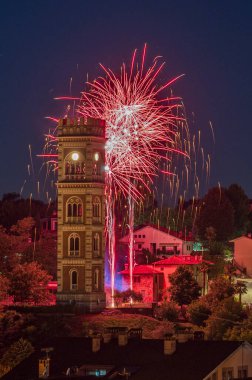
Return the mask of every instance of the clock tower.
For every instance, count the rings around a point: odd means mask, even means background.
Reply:
[[[58,283],[57,302],[62,304],[74,303],[83,310],[89,312],[95,312],[104,308],[106,303],[104,288],[104,267],[105,245],[104,233],[105,215],[104,175],[105,145],[105,122],[101,120],[81,117],[73,119],[60,119],[58,127],[58,232],[57,259],[57,279]]]

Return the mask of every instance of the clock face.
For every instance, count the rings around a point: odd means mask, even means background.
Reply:
[[[79,154],[75,152],[73,153],[72,153],[71,157],[73,161],[77,161],[79,158]]]
[[[97,151],[94,155],[94,159],[95,161],[99,161],[99,154]]]

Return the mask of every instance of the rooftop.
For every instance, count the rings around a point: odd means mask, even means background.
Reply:
[[[76,366],[79,368],[90,365],[91,368],[101,368],[108,365],[113,367],[112,372],[102,378],[107,379],[123,379],[119,374],[123,371],[127,371],[131,373],[128,379],[137,380],[144,380],[148,379],[163,380],[167,380],[167,375],[169,372],[169,379],[176,380],[201,380],[211,371],[240,346],[243,342],[223,341],[189,341],[185,343],[177,344],[177,348],[175,353],[171,355],[164,355],[163,350],[163,340],[138,340],[134,339],[130,340],[126,346],[119,346],[116,339],[112,340],[108,343],[102,343],[100,352],[93,353],[91,348],[92,344],[91,338],[78,338],[67,337],[65,338],[57,338],[49,340],[43,347],[54,347],[50,355],[51,359],[51,370],[49,379],[79,378],[88,379],[93,377],[88,376],[84,377],[66,377],[65,375],[68,368]],[[17,366],[13,371],[2,378],[6,380],[34,380],[38,378],[38,361],[41,356],[40,347],[36,352]]]
[[[162,272],[157,269],[156,269],[151,265],[136,265],[133,270],[133,274],[135,275],[142,274],[140,275],[147,274],[161,274]],[[129,274],[129,269],[125,269],[121,271],[120,270],[119,274]]]
[[[209,265],[213,264],[212,262],[202,259],[202,256],[182,255],[174,255],[170,257],[169,258],[158,261],[153,264],[156,265],[165,265],[163,266],[170,265],[198,265],[204,263],[209,264]]]

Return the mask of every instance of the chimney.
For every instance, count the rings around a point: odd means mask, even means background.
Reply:
[[[176,350],[176,341],[174,337],[165,337],[164,342],[164,354],[167,355],[172,355]]]
[[[178,330],[176,334],[176,336],[178,343],[184,343],[188,341],[189,339],[189,332],[185,330]]]
[[[123,346],[127,345],[128,341],[128,331],[126,330],[124,331],[119,331],[118,336],[118,344],[119,346]]]
[[[39,359],[39,378],[42,379],[48,378],[50,373],[50,360],[49,358]]]
[[[105,330],[103,333],[103,339],[104,343],[109,343],[111,339],[112,335],[111,332]]]
[[[98,335],[93,335],[92,338],[92,352],[96,352],[100,351],[101,345],[101,338],[100,334],[96,334]]]

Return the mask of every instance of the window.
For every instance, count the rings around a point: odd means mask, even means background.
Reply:
[[[233,368],[231,367],[227,368],[223,368],[222,371],[222,380],[229,380],[233,379]]]
[[[78,274],[76,270],[72,270],[70,273],[70,289],[73,290],[77,290],[78,288]]]
[[[138,249],[142,249],[142,244],[138,244]]]
[[[100,238],[99,233],[95,233],[93,237],[93,250],[94,256],[97,256],[95,257],[99,256],[100,252]]]
[[[143,238],[145,238],[145,235],[142,235]]]
[[[67,206],[66,204],[67,214],[67,222],[70,223],[78,223],[82,222],[83,210],[83,205],[81,199],[78,197],[71,197],[71,198],[67,200]]]
[[[68,180],[76,180],[85,179],[85,172],[86,170],[85,165],[84,158],[82,154],[75,152],[76,153],[71,152],[73,153],[68,154],[64,161],[65,179]]]
[[[141,281],[141,280],[140,276],[133,276],[133,282],[136,283],[140,283]]]
[[[137,235],[134,235],[134,238],[137,238]]]
[[[92,175],[95,176],[101,176],[101,166],[99,164],[95,163],[93,164],[93,168]]]
[[[94,290],[99,290],[100,286],[99,287],[100,283],[100,271],[97,267],[94,271],[93,286]]]
[[[69,256],[79,256],[80,252],[80,238],[78,234],[74,233],[70,235],[68,239],[68,252]]]
[[[138,238],[141,238],[141,235],[138,235]]]
[[[238,379],[246,379],[248,376],[248,366],[239,366],[238,369]]]
[[[97,220],[98,218],[100,221],[101,215],[101,201],[99,197],[95,197],[93,200],[93,218]]]

